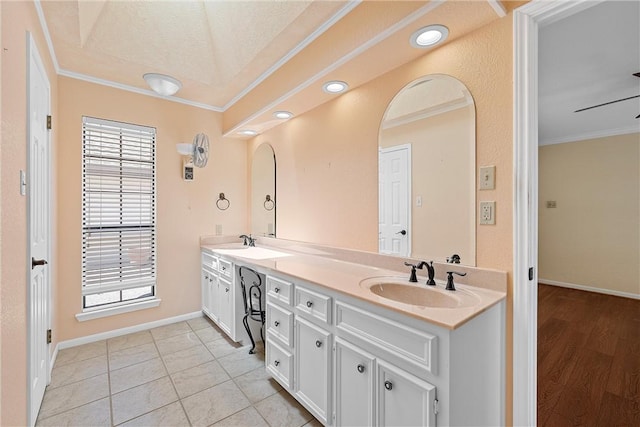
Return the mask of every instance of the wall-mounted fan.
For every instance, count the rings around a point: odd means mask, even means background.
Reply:
[[[635,95],[633,96],[632,96],[615,100],[592,106],[584,108],[574,111],[575,113],[580,112],[608,105],[615,103],[632,99],[640,97],[640,95]],[[633,75],[640,78],[640,72],[636,73],[633,74]],[[640,114],[639,114],[635,117],[636,119],[640,118]]]
[[[194,166],[202,168],[207,164],[209,153],[209,141],[207,136],[202,133],[198,133],[194,138],[192,143],[183,143],[177,144],[177,149],[180,154],[188,156],[190,155]]]

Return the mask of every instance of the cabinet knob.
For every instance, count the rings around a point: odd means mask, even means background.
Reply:
[[[275,366],[277,366],[281,363],[280,362],[279,360],[275,360],[274,363]]]
[[[389,381],[385,381],[384,384],[385,389],[388,390],[392,390],[393,386],[393,384]]]
[[[274,323],[275,327],[278,327],[280,323],[280,322],[276,320]]]
[[[213,282],[213,277],[209,278],[209,281],[212,282]]]
[[[365,366],[361,364],[358,364],[357,366],[357,370],[359,373],[363,373],[365,370]]]
[[[229,292],[229,288],[227,288],[229,287],[225,288],[225,292]]]
[[[277,293],[279,293],[280,290],[277,286],[275,289],[274,287],[274,292]]]
[[[222,268],[222,271],[225,271],[226,269],[226,268],[224,265]]]
[[[205,275],[205,279],[208,280],[209,278],[209,276],[207,275]]]
[[[310,308],[312,307],[313,303],[312,301],[307,301],[306,304],[307,307]]]
[[[322,342],[320,340],[316,340],[315,344],[318,348],[322,346]]]

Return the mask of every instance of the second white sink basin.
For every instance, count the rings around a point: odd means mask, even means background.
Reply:
[[[279,258],[291,256],[291,254],[270,249],[261,247],[256,247],[244,246],[239,248],[225,249],[215,249],[218,253],[241,257],[249,259],[259,260],[268,259]]]
[[[470,307],[476,305],[480,302],[480,298],[476,295],[466,290],[458,289],[455,291],[445,291],[443,285],[437,285],[436,287],[428,286],[423,283],[412,283],[405,279],[401,279],[392,277],[378,277],[364,280],[359,284],[377,296],[404,304],[421,307],[438,308],[455,308]]]

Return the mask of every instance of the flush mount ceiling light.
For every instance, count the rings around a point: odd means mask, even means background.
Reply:
[[[328,93],[332,94],[339,93],[346,91],[348,87],[348,83],[341,81],[328,81],[330,82],[326,82],[323,86],[323,90]]]
[[[287,111],[277,111],[273,113],[273,116],[278,119],[288,119],[294,116],[293,115],[291,112]]]
[[[147,73],[143,75],[144,79],[154,92],[160,95],[165,96],[170,96],[174,94],[181,89],[182,85],[180,81],[170,76],[154,73]]]
[[[253,130],[247,129],[245,130],[239,131],[238,133],[242,135],[251,136],[255,136],[259,133]]]
[[[413,47],[420,48],[428,48],[444,41],[448,35],[448,30],[445,26],[439,25],[430,25],[420,29],[413,33],[410,39],[410,42]]]

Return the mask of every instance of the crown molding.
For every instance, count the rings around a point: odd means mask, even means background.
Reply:
[[[188,100],[174,96],[162,96],[150,90],[143,89],[136,87],[118,83],[111,81],[62,69],[60,69],[58,75],[84,81],[113,88],[165,100],[211,111],[218,112],[223,112],[223,108],[203,103]]]
[[[492,8],[499,17],[504,17],[507,15],[506,10],[504,6],[500,0],[487,0],[487,1]]]
[[[360,46],[356,48],[309,78],[300,84],[255,112],[241,121],[232,128],[223,134],[223,136],[233,136],[241,128],[245,127],[247,123],[285,101],[316,82],[325,76],[361,54],[375,45],[379,43],[433,10],[445,2],[445,0],[434,0],[404,18]]]
[[[640,133],[640,125],[635,125],[633,126],[618,128],[582,133],[571,134],[561,138],[556,138],[540,140],[538,145],[541,146],[575,142],[587,140],[635,133]]]

